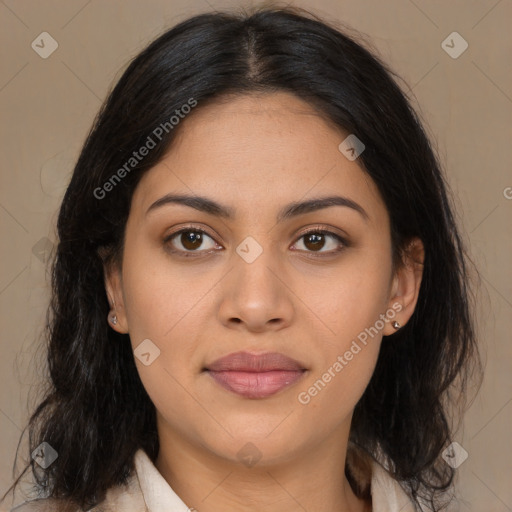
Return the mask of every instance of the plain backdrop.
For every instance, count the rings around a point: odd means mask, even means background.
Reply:
[[[479,292],[478,329],[486,370],[483,384],[455,438],[469,456],[458,468],[459,511],[512,511],[512,445],[511,325],[512,311],[511,261],[512,163],[511,119],[512,109],[511,36],[512,2],[508,0],[393,1],[312,0],[289,3],[306,8],[332,22],[341,22],[367,35],[382,58],[405,80],[401,86],[415,97],[415,103],[437,148],[453,192],[463,234],[481,274],[482,287]],[[0,490],[3,494],[12,481],[12,467],[18,439],[37,398],[44,367],[42,336],[48,298],[48,257],[55,241],[55,219],[60,201],[78,153],[100,104],[128,61],[163,30],[196,13],[217,9],[249,7],[257,2],[209,0],[1,0],[0,4],[1,72],[0,85],[1,135],[0,235],[1,239],[0,296],[1,317],[0,398]]]

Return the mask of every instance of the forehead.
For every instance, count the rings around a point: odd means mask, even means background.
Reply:
[[[234,204],[240,215],[279,209],[281,204],[320,195],[342,194],[360,203],[364,203],[368,213],[381,216],[385,207],[374,183],[355,161],[348,160],[337,147],[349,134],[328,122],[309,104],[289,93],[273,93],[229,98],[203,106],[199,104],[191,114],[182,121],[172,146],[160,163],[146,173],[139,184],[134,196],[134,205],[143,209],[168,192],[179,192],[213,197],[227,205]]]

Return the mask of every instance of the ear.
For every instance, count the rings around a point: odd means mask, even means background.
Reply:
[[[128,333],[128,327],[124,303],[124,297],[122,285],[122,278],[121,271],[118,264],[110,262],[108,263],[104,263],[104,269],[105,287],[110,307],[110,311],[107,319],[106,320],[111,328],[119,333],[126,334]],[[110,320],[111,315],[116,315],[117,321],[114,325]]]
[[[397,331],[392,325],[392,321],[397,321],[402,327],[408,322],[414,311],[417,303],[423,273],[424,263],[424,247],[422,241],[416,237],[409,241],[403,255],[401,266],[397,269],[392,281],[390,299],[388,305],[388,309],[396,312],[395,317],[384,326],[383,335],[390,335]]]

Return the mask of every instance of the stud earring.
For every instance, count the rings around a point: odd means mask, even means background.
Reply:
[[[392,327],[397,330],[401,328],[401,326],[399,322],[395,321],[392,322]]]
[[[112,325],[116,325],[117,323],[117,317],[115,313],[115,306],[115,302],[113,298],[109,296],[109,297],[111,300],[112,305],[110,306],[113,308],[114,312],[111,314],[109,314],[108,318]]]

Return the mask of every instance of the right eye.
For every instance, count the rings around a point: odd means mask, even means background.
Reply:
[[[168,235],[164,241],[170,252],[185,257],[191,257],[201,256],[201,253],[209,252],[216,247],[220,247],[211,236],[202,229],[190,227],[186,227]],[[200,249],[207,241],[211,241],[207,246],[200,250]]]

